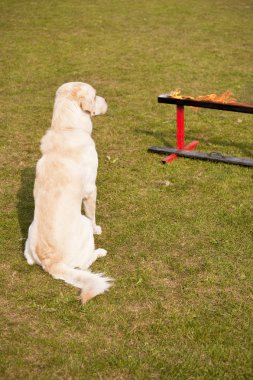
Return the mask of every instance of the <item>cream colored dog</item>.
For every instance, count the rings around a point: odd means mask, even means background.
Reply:
[[[38,264],[54,277],[81,289],[81,299],[83,303],[97,295],[104,293],[111,285],[110,279],[100,274],[92,273],[86,269],[99,257],[105,256],[107,252],[103,249],[95,249],[93,234],[101,234],[101,228],[96,223],[95,218],[96,196],[96,182],[98,159],[94,141],[91,136],[92,128],[91,117],[106,113],[107,109],[106,101],[102,97],[96,96],[96,92],[90,85],[79,82],[71,82],[63,85],[57,90],[54,107],[51,127],[46,133],[41,142],[41,148],[42,156],[37,164],[34,191],[35,206],[34,219],[30,226],[24,254],[28,264]],[[81,214],[81,205],[83,201],[86,216]]]

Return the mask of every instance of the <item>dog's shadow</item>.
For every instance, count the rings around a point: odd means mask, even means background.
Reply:
[[[26,168],[21,171],[21,182],[20,187],[17,194],[17,210],[18,220],[20,228],[22,239],[22,249],[24,249],[25,241],[27,237],[29,225],[30,225],[33,219],[34,207],[33,190],[35,175],[35,168]]]

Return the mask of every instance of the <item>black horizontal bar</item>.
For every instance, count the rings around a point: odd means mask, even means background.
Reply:
[[[158,103],[174,104],[184,106],[190,106],[194,107],[205,108],[221,110],[245,113],[253,114],[253,105],[249,104],[239,103],[223,103],[210,101],[200,100],[196,100],[188,98],[178,98],[174,97],[164,94],[165,95],[160,95],[158,98]]]
[[[175,154],[182,157],[190,158],[195,159],[208,160],[217,162],[221,162],[225,163],[245,166],[249,167],[253,167],[253,159],[236,157],[225,156],[219,153],[214,152],[212,153],[208,153],[195,151],[183,150],[174,148],[153,146],[148,149],[149,152],[161,154]]]

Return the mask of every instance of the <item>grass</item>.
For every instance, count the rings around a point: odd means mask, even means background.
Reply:
[[[250,0],[178,1],[174,0],[104,1],[3,1],[1,5],[1,125],[2,129],[1,150],[1,289],[0,302],[1,314],[0,377],[4,379],[209,379],[253,379],[252,356],[253,349],[252,328],[253,295],[252,290],[252,169],[242,167],[181,159],[162,167],[159,157],[145,152],[150,145],[175,145],[175,107],[156,104],[158,95],[177,88],[192,96],[231,90],[238,101],[253,102],[252,71],[252,4]],[[22,256],[24,242],[33,214],[32,191],[35,165],[39,155],[39,141],[50,124],[54,94],[58,86],[65,82],[74,80],[90,82],[109,103],[108,115],[94,120],[94,136],[99,156],[97,221],[103,226],[103,234],[96,238],[96,245],[108,249],[108,256],[94,264],[94,271],[102,271],[116,279],[114,287],[106,295],[96,298],[83,307],[78,302],[75,289],[52,278],[38,267],[29,267]],[[202,151],[217,151],[230,155],[252,157],[252,115],[206,110],[193,111],[190,107],[186,111],[186,140],[199,139]]]

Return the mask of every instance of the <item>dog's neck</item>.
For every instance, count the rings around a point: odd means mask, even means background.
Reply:
[[[90,135],[92,132],[92,125],[90,113],[82,111],[78,103],[65,98],[56,99],[54,106],[51,128],[56,131],[82,130]]]

